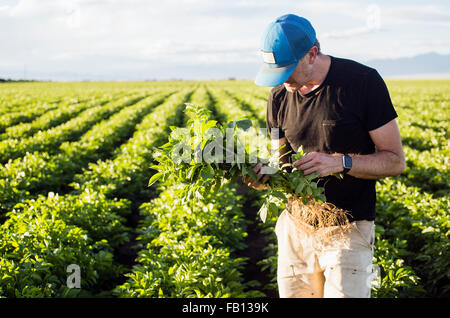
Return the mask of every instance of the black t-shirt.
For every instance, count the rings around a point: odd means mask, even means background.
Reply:
[[[375,146],[368,132],[382,126],[397,117],[386,86],[383,80],[376,70],[351,60],[331,57],[331,66],[325,79],[319,87],[307,94],[303,95],[298,91],[291,93],[286,90],[283,84],[272,89],[268,100],[267,115],[267,126],[270,135],[271,128],[278,128],[279,138],[286,137],[290,147],[295,152],[302,145],[305,152],[312,152],[354,154],[370,154],[375,152]],[[375,180],[361,179],[345,174],[343,180],[333,176],[320,178],[319,185],[324,186],[327,201],[351,213],[351,221],[358,220],[374,220],[376,195],[375,188]]]

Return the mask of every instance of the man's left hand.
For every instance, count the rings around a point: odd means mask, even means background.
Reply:
[[[312,152],[305,155],[293,163],[293,166],[299,170],[303,171],[305,175],[309,175],[316,172],[320,173],[319,177],[324,177],[330,175],[334,173],[338,173],[343,171],[342,154],[328,154],[316,152]]]

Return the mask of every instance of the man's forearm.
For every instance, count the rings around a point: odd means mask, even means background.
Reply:
[[[385,150],[384,150],[368,155],[351,155],[353,159],[352,169],[347,173],[350,175],[358,178],[367,179],[377,179],[390,176],[397,176],[401,174],[405,168],[405,162],[403,154],[397,154],[393,152]],[[344,169],[342,159],[343,154],[338,153],[332,154],[328,154],[316,152],[312,152],[307,154],[303,157],[293,163],[294,167],[304,171],[305,175],[308,175],[319,171],[320,177],[328,176],[334,173],[341,173]]]
[[[358,178],[367,179],[377,179],[392,176],[398,176],[405,170],[405,161],[403,156],[390,151],[384,151],[380,151],[373,154],[365,155],[352,155],[353,161],[352,169],[347,173],[350,175]]]

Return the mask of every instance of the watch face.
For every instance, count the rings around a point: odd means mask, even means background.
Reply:
[[[352,168],[352,158],[349,156],[345,156],[344,159],[344,167],[347,168]]]

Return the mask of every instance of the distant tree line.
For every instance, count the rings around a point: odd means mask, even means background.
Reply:
[[[16,80],[10,79],[6,79],[0,78],[0,83],[15,82],[37,82],[37,80],[28,80],[20,79]]]

